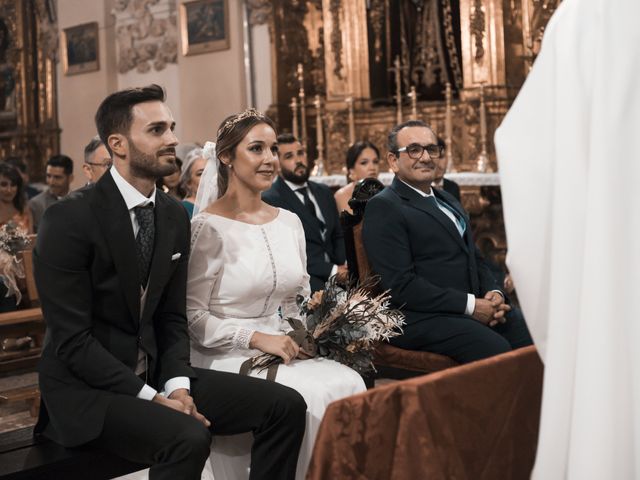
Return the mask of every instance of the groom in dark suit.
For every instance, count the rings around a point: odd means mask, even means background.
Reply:
[[[343,233],[340,225],[336,203],[331,191],[327,186],[309,181],[310,169],[305,150],[298,140],[292,134],[280,134],[278,139],[280,175],[269,190],[265,191],[262,196],[264,201],[276,207],[284,208],[298,215],[304,228],[306,244],[307,270],[310,276],[310,286],[312,292],[323,289],[328,278],[337,273],[346,275],[346,257]]]
[[[393,303],[405,313],[406,321],[403,335],[393,339],[392,343],[405,349],[429,351],[446,355],[461,363],[477,360],[531,344],[532,340],[520,311],[511,308],[474,243],[470,229],[469,217],[455,198],[447,192],[432,188],[431,184],[437,173],[436,160],[443,155],[444,150],[431,129],[423,121],[410,121],[393,128],[388,137],[388,163],[396,175],[391,185],[367,202],[363,223],[363,243],[374,272],[380,275],[382,288],[391,290]]]
[[[189,361],[189,341],[185,309],[186,285],[190,237],[190,224],[183,207],[155,187],[155,179],[175,172],[175,122],[164,100],[164,91],[158,85],[116,92],[105,99],[96,113],[97,129],[114,160],[113,166],[95,185],[79,190],[48,209],[43,219],[34,254],[35,274],[47,328],[46,339],[39,367],[42,408],[36,431],[67,447],[89,443],[139,463],[151,464],[150,479],[198,479],[210,450],[211,434],[231,434],[253,431],[254,437],[250,478],[294,478],[299,447],[304,432],[305,402],[297,392],[278,384],[232,374],[192,368]]]

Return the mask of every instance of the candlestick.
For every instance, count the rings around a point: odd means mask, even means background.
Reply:
[[[292,133],[295,138],[298,138],[298,106],[297,99],[296,97],[292,97],[290,105],[292,112]]]
[[[447,168],[447,172],[455,172],[456,170],[453,163],[452,140],[453,116],[452,107],[452,90],[451,85],[448,81],[446,84],[445,97],[446,103],[445,126],[445,140],[446,150]]]
[[[300,140],[303,147],[306,149],[307,137],[306,112],[306,104],[304,86],[304,71],[302,63],[297,64],[297,79],[300,85],[299,90],[300,107],[301,125],[301,136]]]
[[[402,123],[402,99],[401,84],[402,80],[401,76],[402,68],[399,55],[394,58],[394,66],[388,69],[389,71],[394,72],[395,77],[396,91],[395,100],[396,98],[397,114],[397,124]]]
[[[355,130],[354,107],[354,101],[352,96],[350,96],[345,99],[348,109],[348,115],[349,137],[349,145],[353,145],[355,142]]]
[[[316,109],[316,140],[317,146],[318,156],[316,160],[316,175],[322,175],[326,174],[324,155],[324,144],[323,127],[321,105],[322,107],[320,95],[315,95],[314,105]]]
[[[482,173],[487,172],[488,168],[487,141],[487,127],[486,110],[484,94],[484,85],[480,84],[480,103],[479,107],[480,127],[480,137],[481,151],[477,159],[476,166],[477,171]]]
[[[411,104],[411,119],[413,120],[417,120],[418,116],[417,115],[417,93],[415,87],[416,86],[411,86],[409,95],[407,96],[410,98]]]

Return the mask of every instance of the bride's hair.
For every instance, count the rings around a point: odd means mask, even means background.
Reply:
[[[236,149],[239,144],[253,127],[262,123],[269,125],[276,133],[276,127],[274,123],[270,118],[252,108],[240,113],[232,115],[224,119],[218,128],[216,146],[216,154],[219,159],[224,159],[227,163],[233,160],[235,156]],[[218,168],[218,198],[222,196],[226,192],[229,177],[227,165],[220,160]]]

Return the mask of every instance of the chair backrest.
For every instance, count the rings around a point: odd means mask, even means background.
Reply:
[[[349,205],[353,211],[353,215],[342,211],[341,220],[344,234],[346,254],[350,277],[352,281],[363,283],[368,279],[371,274],[371,267],[367,257],[362,240],[362,221],[368,200],[383,189],[384,185],[376,179],[365,179],[356,183]]]

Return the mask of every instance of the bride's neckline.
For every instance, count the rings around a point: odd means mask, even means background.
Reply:
[[[245,225],[258,227],[262,227],[270,224],[276,221],[280,216],[281,210],[282,209],[278,208],[277,213],[274,218],[264,223],[258,224],[245,222],[240,220],[234,219],[227,217],[214,213],[206,211],[199,212],[205,214],[226,220],[230,222],[239,223]]]

